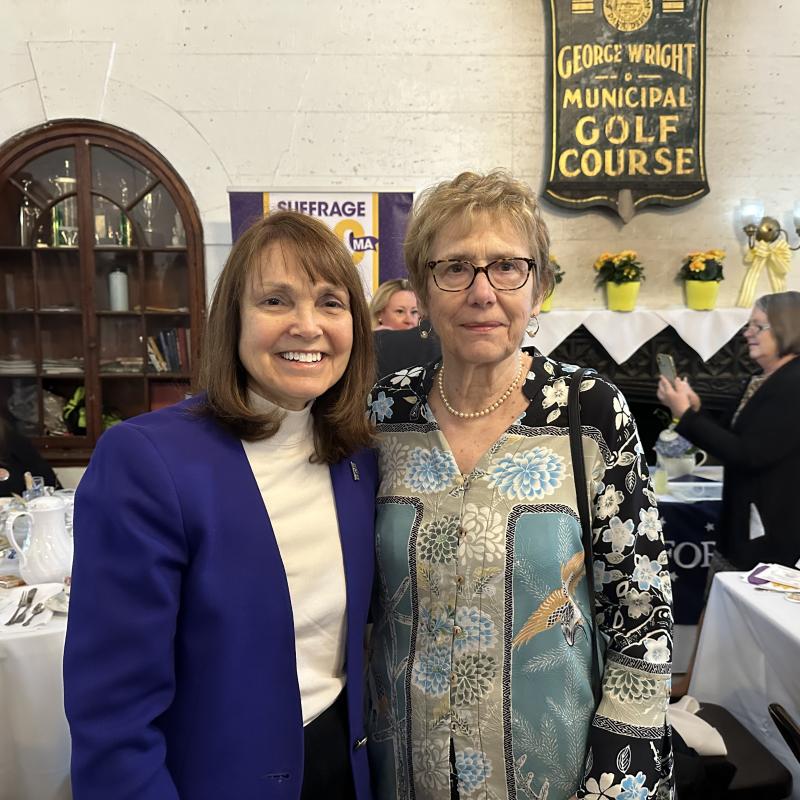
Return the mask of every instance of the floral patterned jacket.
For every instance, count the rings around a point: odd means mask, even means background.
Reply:
[[[583,443],[592,518],[596,598],[590,603],[569,447],[567,396],[572,367],[531,352],[534,361],[523,388],[531,403],[466,476],[462,475],[426,400],[437,365],[402,370],[376,384],[368,403],[379,433],[380,482],[376,528],[377,582],[370,661],[369,748],[375,795],[380,800],[449,800],[451,763],[457,772],[460,798],[560,800],[573,796],[625,800],[672,797],[672,753],[665,715],[669,692],[672,628],[670,580],[660,521],[634,422],[623,395],[612,385],[592,373],[580,385]],[[591,690],[591,628],[598,625],[602,668],[602,699],[597,708]]]

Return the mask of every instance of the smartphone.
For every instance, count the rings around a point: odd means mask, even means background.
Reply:
[[[659,372],[670,381],[673,386],[677,377],[677,372],[674,360],[671,354],[664,353],[657,353],[656,357]]]

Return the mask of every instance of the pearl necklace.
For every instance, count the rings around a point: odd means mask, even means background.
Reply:
[[[443,382],[444,366],[441,367],[437,378],[438,390],[441,399],[446,409],[452,415],[464,419],[472,419],[486,416],[494,411],[507,400],[518,385],[523,373],[522,352],[519,355],[519,368],[515,377],[503,394],[495,401],[484,409],[473,412],[462,412],[455,409],[449,402],[445,394]]]

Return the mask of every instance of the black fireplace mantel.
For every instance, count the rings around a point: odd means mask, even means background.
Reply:
[[[626,397],[637,422],[644,447],[652,464],[652,446],[659,432],[669,420],[668,412],[656,399],[658,378],[656,354],[660,352],[670,353],[674,358],[679,375],[688,377],[692,386],[701,398],[705,410],[722,421],[732,413],[748,379],[759,369],[748,357],[746,341],[740,336],[735,336],[706,362],[670,327],[665,328],[642,345],[631,357],[621,364],[617,364],[599,342],[584,326],[580,326],[550,353],[550,357],[560,361],[593,368],[617,385]]]

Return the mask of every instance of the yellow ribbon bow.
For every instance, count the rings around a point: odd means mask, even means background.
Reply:
[[[750,248],[745,256],[745,262],[750,265],[743,281],[737,301],[737,307],[751,307],[755,298],[756,285],[762,271],[766,265],[769,280],[773,292],[781,292],[786,290],[786,278],[789,271],[791,259],[791,250],[784,238],[771,242],[757,241],[754,247]]]

